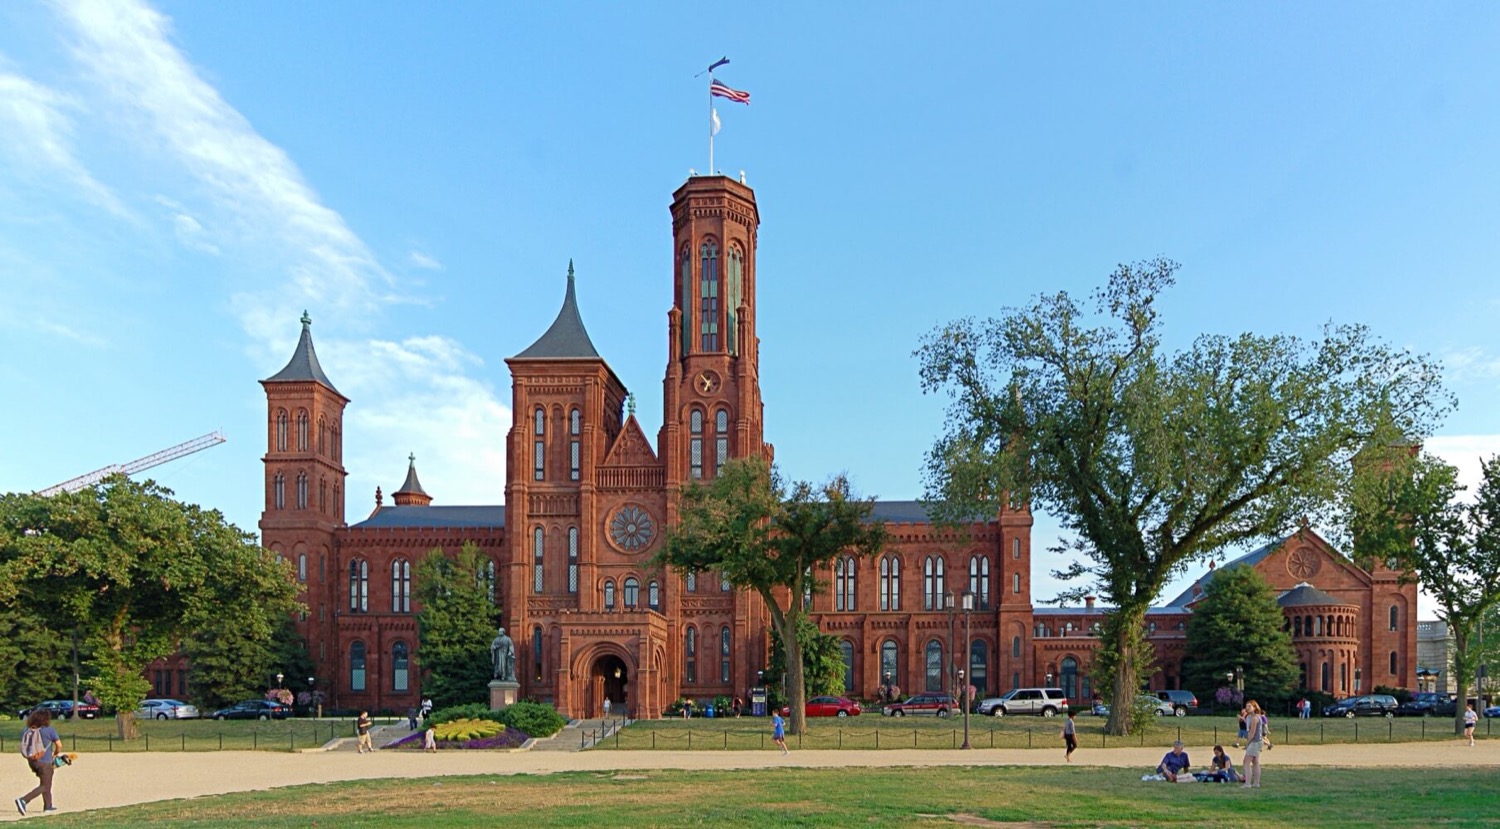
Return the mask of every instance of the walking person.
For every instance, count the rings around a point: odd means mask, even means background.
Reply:
[[[1064,722],[1061,734],[1065,743],[1065,760],[1071,763],[1071,755],[1077,749],[1076,727],[1075,718],[1076,712],[1070,709]]]
[[[1308,719],[1310,715],[1310,711],[1311,705],[1309,700],[1304,697],[1299,700],[1297,704],[1298,715],[1300,719]]]
[[[357,752],[361,754],[374,752],[370,733],[373,723],[367,711],[361,710],[355,724],[358,737],[357,742]]]
[[[38,785],[31,791],[13,801],[20,815],[25,816],[28,810],[28,804],[39,795],[43,798],[44,812],[57,812],[53,800],[52,785],[55,768],[54,760],[62,748],[59,734],[51,724],[51,712],[39,707],[31,712],[27,720],[27,727],[21,734],[21,750],[32,772],[38,778]]]
[[[419,709],[417,705],[413,705],[408,707],[407,713],[408,725],[409,730],[414,731],[418,730],[419,726]]]
[[[611,707],[611,700],[606,696],[603,700],[602,707],[603,717],[607,719],[610,715]]]
[[[789,755],[789,750],[785,741],[784,720],[779,712],[773,712],[772,716],[773,734],[773,742],[780,747],[783,756]]]
[[[435,734],[435,726],[429,726],[424,733],[424,752],[435,753],[437,749]]]
[[[1244,782],[1241,788],[1259,788],[1261,773],[1260,757],[1263,749],[1269,749],[1271,745],[1267,731],[1268,720],[1262,714],[1257,702],[1253,700],[1246,703],[1245,720],[1248,729],[1247,741],[1242,766],[1244,770]]]
[[[1463,731],[1464,737],[1467,741],[1467,745],[1471,747],[1475,745],[1474,736],[1474,732],[1477,724],[1478,716],[1472,704],[1468,704],[1463,717],[1464,729]]]
[[[1239,748],[1242,742],[1248,739],[1248,726],[1247,722],[1248,708],[1243,706],[1239,712],[1238,721],[1237,741],[1232,746]]]

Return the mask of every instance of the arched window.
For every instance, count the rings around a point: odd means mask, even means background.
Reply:
[[[568,554],[568,593],[576,593],[578,589],[579,567],[579,532],[577,527],[569,527],[567,532]]]
[[[1012,642],[1011,654],[1012,658],[1017,658],[1021,657],[1022,643],[1022,636],[1014,636]]]
[[[406,643],[397,641],[392,648],[393,691],[404,692],[409,690],[409,649]]]
[[[637,606],[639,598],[639,581],[634,577],[627,577],[623,583],[623,602],[625,607],[632,609]]]
[[[696,629],[690,625],[686,630],[684,647],[685,651],[685,683],[696,683],[697,679],[696,670],[696,660],[697,642]]]
[[[720,632],[720,682],[728,684],[731,680],[731,634],[729,626],[722,626]]]
[[[604,583],[604,606],[607,612],[614,609],[616,601],[616,595],[615,584],[613,580],[607,579]]]
[[[900,559],[895,556],[882,557],[880,564],[880,610],[885,611],[900,611]]]
[[[289,434],[289,419],[286,410],[278,410],[276,421],[276,435],[275,442],[276,450],[282,452],[287,451]]]
[[[719,583],[720,591],[726,593],[731,591],[732,587],[728,577],[725,573],[721,572],[719,575]]]
[[[1078,661],[1074,658],[1069,656],[1063,658],[1060,664],[1060,683],[1065,697],[1070,700],[1079,699],[1078,688]]]
[[[307,582],[307,555],[301,552],[298,557],[298,565],[297,570],[299,582]]]
[[[707,240],[700,246],[700,307],[699,322],[701,351],[710,352],[718,350],[719,314],[719,297],[720,291],[718,271],[718,247],[712,240]]]
[[[1298,616],[1293,616],[1293,634],[1294,638],[1301,638],[1303,634],[1302,631],[1302,618]]]
[[[338,483],[333,483],[333,515],[338,516],[343,516],[341,497],[341,491]]]
[[[697,408],[690,410],[689,419],[690,445],[689,457],[690,465],[690,478],[700,480],[703,476],[703,412]]]
[[[581,414],[579,409],[574,408],[570,411],[569,422],[570,441],[569,446],[569,458],[570,480],[575,481],[580,480],[581,472]]]
[[[943,646],[938,640],[932,640],[927,643],[924,651],[925,681],[924,690],[928,692],[939,692],[943,690]]]
[[[297,447],[298,451],[303,452],[308,451],[309,437],[309,422],[308,413],[304,410],[299,410],[297,421]]]
[[[660,590],[659,583],[655,580],[651,580],[648,585],[648,605],[652,610],[660,610]]]
[[[308,475],[304,472],[300,472],[296,482],[296,508],[300,510],[307,510],[308,502]]]
[[[544,652],[543,631],[541,626],[538,625],[533,627],[532,636],[532,653],[534,669],[534,677],[537,682],[543,681],[543,656]]]
[[[974,686],[979,697],[985,697],[988,693],[988,648],[986,643],[982,640],[971,641],[969,659],[969,683]]]
[[[396,558],[391,564],[392,613],[410,613],[411,585],[411,564],[406,558]]]
[[[317,452],[320,454],[326,454],[327,436],[327,428],[325,419],[320,417],[318,421],[318,433]]]
[[[1399,628],[1399,609],[1397,605],[1392,605],[1389,610],[1389,629],[1396,632]]]
[[[738,246],[730,245],[727,251],[726,327],[725,332],[727,350],[732,354],[737,353],[738,347],[737,340],[738,308],[741,303],[743,294],[743,256]]]
[[[990,564],[987,556],[980,555],[971,558],[969,570],[969,589],[975,598],[975,609],[984,610],[989,609],[990,593]]]
[[[687,592],[696,592],[697,588],[697,576],[696,571],[689,570],[685,577],[685,588]]]
[[[534,480],[540,481],[545,479],[545,442],[546,420],[545,410],[541,407],[537,407],[534,411]]]
[[[360,641],[356,641],[350,644],[350,691],[366,691],[366,645]]]
[[[845,639],[840,641],[840,653],[844,668],[844,676],[843,689],[845,694],[852,694],[855,687],[854,646],[850,640]]]
[[[1340,664],[1340,687],[1341,691],[1346,692],[1348,691],[1349,681],[1348,671],[1349,667],[1347,663]]]
[[[853,557],[845,557],[836,560],[835,567],[835,609],[841,611],[852,611],[856,609],[855,597],[855,561]]]
[[[715,453],[715,476],[729,457],[729,418],[728,411],[724,409],[718,409],[715,413],[716,446]]]
[[[1330,693],[1333,691],[1331,665],[1325,660],[1321,666],[1321,690]]]
[[[1315,630],[1315,635],[1321,637],[1324,633],[1324,617],[1320,616],[1314,616]]]
[[[533,593],[542,593],[544,588],[544,531],[542,527],[535,527],[533,534]]]
[[[681,348],[683,357],[692,352],[693,336],[692,277],[690,249],[684,245],[679,252],[679,279],[681,295],[682,323],[682,337]]]
[[[349,568],[349,611],[362,613],[368,611],[368,564],[366,560],[357,558],[350,561]]]
[[[893,640],[887,640],[881,644],[881,659],[882,681],[891,684],[899,685],[901,681],[899,670],[899,645]]]
[[[1018,594],[1021,592],[1021,579],[1020,574],[1017,573],[1012,575],[1012,583],[1013,593]]]
[[[940,610],[945,608],[943,596],[943,559],[930,556],[924,559],[923,568],[924,583],[923,596],[924,610]]]
[[[1019,537],[1012,540],[1012,548],[1013,560],[1019,560],[1021,556],[1021,543]]]
[[[327,514],[327,483],[326,478],[320,478],[319,485],[318,512]]]
[[[1389,673],[1393,676],[1398,675],[1398,653],[1395,651],[1391,651],[1389,655]]]
[[[278,472],[274,477],[273,482],[273,499],[274,509],[281,510],[285,508],[285,479],[283,473]]]

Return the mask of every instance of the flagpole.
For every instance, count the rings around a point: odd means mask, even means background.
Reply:
[[[708,98],[710,118],[708,123],[709,129],[709,155],[708,176],[714,175],[714,140],[713,117],[713,98],[712,89],[713,81],[712,68],[709,72],[710,85]]]

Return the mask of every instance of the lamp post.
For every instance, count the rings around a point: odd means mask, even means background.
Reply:
[[[968,667],[972,669],[971,652],[971,616],[975,603],[975,594],[970,590],[965,590],[962,595],[962,606],[965,624],[965,661]],[[969,721],[971,701],[969,697],[969,681],[965,679],[966,674],[964,668],[959,668],[959,676],[961,688],[964,725],[964,739],[961,748],[967,750],[971,748],[969,736]]]
[[[315,688],[316,676],[308,676],[309,692],[316,707],[316,718],[321,719],[321,713],[322,703]]]
[[[275,676],[276,676],[278,690],[284,687],[283,681],[284,679],[284,675],[282,672],[278,672]]]
[[[948,649],[950,658],[948,668],[948,686],[955,699],[958,698],[955,675],[958,664],[954,650],[954,626],[956,605],[954,593],[950,590],[943,594],[944,606],[947,612],[949,624]]]

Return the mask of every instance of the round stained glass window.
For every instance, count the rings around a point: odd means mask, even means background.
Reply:
[[[648,513],[642,508],[632,505],[627,505],[617,510],[610,522],[610,535],[615,544],[623,550],[629,552],[636,552],[648,548],[655,536],[654,522]]]

